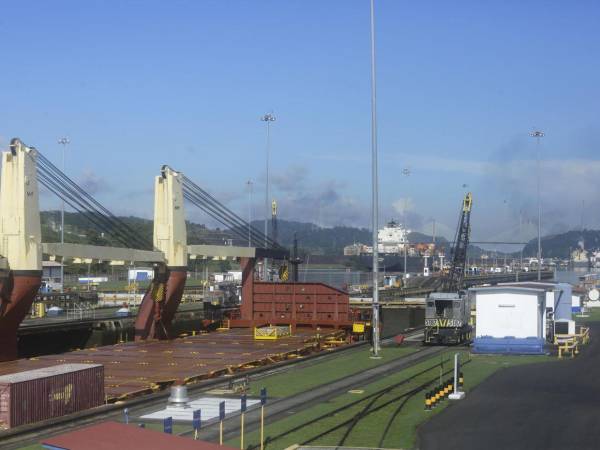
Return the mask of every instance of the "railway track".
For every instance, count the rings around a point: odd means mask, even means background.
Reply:
[[[440,366],[440,362],[390,387],[381,390],[356,402],[359,403],[369,400],[362,410],[349,419],[335,425],[303,442],[303,444],[309,444],[341,428],[348,427],[339,441],[338,446],[343,446],[350,434],[362,419],[401,398],[410,398],[407,396],[421,391],[425,387],[435,382],[435,379],[429,381],[418,387],[410,391],[385,402],[381,405],[375,406],[376,402],[397,388],[406,384],[420,376]],[[351,405],[346,405],[337,410],[336,413],[342,411]],[[328,414],[327,418],[335,415]],[[444,374],[450,373],[452,371],[446,371]],[[443,362],[451,361],[448,359]]]
[[[272,445],[287,435],[304,430],[312,425],[337,416],[349,408],[366,403],[357,413],[347,419],[343,419],[325,430],[302,441],[302,445],[309,445],[330,434],[341,429],[347,428],[338,442],[337,446],[343,446],[355,427],[366,417],[398,401],[402,400],[388,421],[380,439],[380,448],[395,419],[410,399],[438,381],[439,374],[430,378],[407,391],[402,392],[389,398],[384,398],[394,391],[433,371],[443,365],[451,362],[451,357],[430,366],[394,384],[381,389],[360,399],[353,401],[333,410],[323,414],[274,436],[268,436],[265,441],[265,448],[278,448]],[[452,368],[442,372],[442,377],[452,373]],[[247,450],[256,450],[259,446],[249,446]],[[377,404],[378,400],[385,399],[382,404]]]
[[[267,410],[267,423],[278,419],[328,401],[357,387],[379,381],[383,377],[395,372],[400,371],[420,363],[445,350],[443,347],[421,347],[418,351],[356,374],[350,375],[327,384],[315,387],[307,391],[288,397],[270,400]],[[225,440],[239,437],[239,415],[234,415],[225,420]],[[245,429],[249,432],[258,428],[260,421],[258,410],[248,410],[245,417]],[[218,440],[218,421],[206,423],[201,434],[203,440]],[[191,431],[180,434],[186,436],[192,435]]]

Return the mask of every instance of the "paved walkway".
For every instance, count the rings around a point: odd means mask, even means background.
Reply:
[[[589,449],[600,449],[600,323],[591,324],[591,342],[577,358],[559,363],[524,365],[501,370],[470,392],[466,399],[448,408],[418,430],[419,448],[423,450],[449,450],[542,449],[546,450]]]

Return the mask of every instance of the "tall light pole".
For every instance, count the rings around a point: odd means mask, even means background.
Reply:
[[[536,138],[536,146],[537,176],[537,192],[538,214],[538,239],[537,258],[538,262],[537,267],[537,280],[541,282],[541,265],[542,261],[541,238],[541,190],[540,186],[541,182],[541,175],[540,146],[540,140],[545,134],[541,130],[536,130],[529,133],[530,136]]]
[[[276,120],[275,116],[271,113],[268,113],[261,117],[261,121],[266,122],[266,130],[267,134],[266,139],[266,178],[265,201],[264,231],[265,237],[265,248],[268,248],[268,222],[270,215],[269,189],[270,189],[269,175],[270,157],[270,124]],[[268,271],[268,259],[264,258],[264,278],[265,282],[269,278]]]
[[[378,277],[378,169],[377,146],[377,122],[376,99],[376,74],[375,41],[375,31],[374,0],[370,0],[370,29],[371,51],[371,141],[372,163],[372,228],[373,262],[373,288],[372,311],[373,347],[373,356],[378,358],[380,346],[379,325],[379,300]]]
[[[523,269],[523,253],[524,245],[523,245],[520,250],[519,268],[517,272],[517,281],[518,279],[518,275]],[[523,240],[522,238],[523,234],[522,231],[522,210],[520,210],[519,213],[519,240]]]
[[[253,183],[252,180],[248,180],[246,183],[248,190],[248,247],[251,247],[251,231],[252,211],[252,207],[251,209],[252,201],[252,187]]]
[[[404,246],[404,274],[403,276],[404,280],[403,287],[406,282],[408,273],[407,266],[407,248],[409,244],[409,235],[407,226],[406,215],[407,210],[408,206],[408,198],[406,198],[403,210],[403,226],[406,232]],[[410,174],[410,169],[404,168],[401,173],[407,178]]]
[[[70,143],[70,139],[67,137],[62,137],[57,140],[58,144],[62,145],[62,172],[65,173],[65,158],[66,146]],[[62,199],[61,206],[61,244],[64,244],[64,221],[65,203]],[[64,263],[61,259],[61,292],[64,292]]]
[[[404,279],[403,288],[407,282],[408,275],[407,264],[407,254],[409,243],[409,234],[407,229],[405,228],[406,233],[405,237],[404,248],[404,273],[403,277]],[[403,226],[406,227],[406,221]]]

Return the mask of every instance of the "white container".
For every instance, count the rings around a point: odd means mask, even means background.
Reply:
[[[544,318],[545,314],[545,291],[541,289],[535,289],[506,286],[495,286],[497,287],[478,288],[470,289],[475,300],[476,310],[476,337],[486,337],[503,338],[507,337],[522,338],[534,337],[539,338],[545,338]]]

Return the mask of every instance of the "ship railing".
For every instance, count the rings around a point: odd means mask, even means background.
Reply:
[[[74,320],[95,319],[95,308],[91,305],[87,303],[74,303],[71,307],[67,309],[67,319]]]

